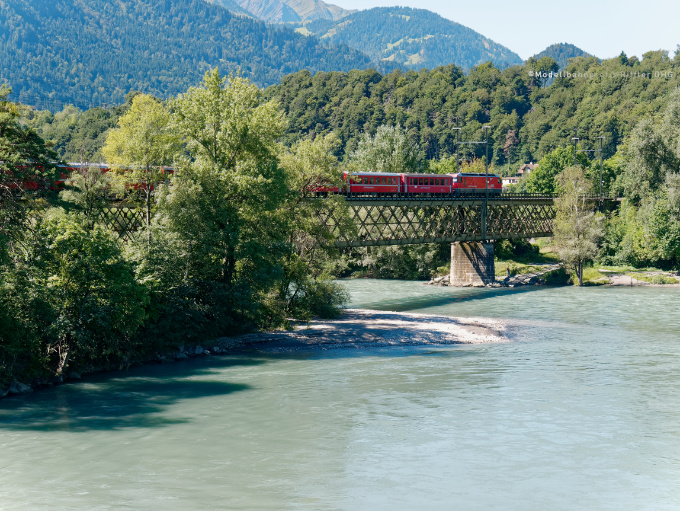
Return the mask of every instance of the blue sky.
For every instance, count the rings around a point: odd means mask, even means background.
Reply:
[[[561,42],[572,43],[587,52],[602,58],[611,58],[623,51],[629,56],[636,55],[640,58],[646,51],[664,49],[673,55],[680,40],[680,1],[648,0],[644,2],[627,0],[618,1],[576,0],[569,2],[555,2],[531,0],[490,0],[475,2],[470,1],[416,0],[325,0],[347,9],[363,9],[398,5],[431,10],[447,18],[469,27],[516,52],[524,59],[541,51],[551,44]]]

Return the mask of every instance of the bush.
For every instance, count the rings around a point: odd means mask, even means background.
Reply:
[[[563,268],[561,268],[545,273],[542,277],[546,285],[567,285],[571,283],[571,277],[567,271]]]

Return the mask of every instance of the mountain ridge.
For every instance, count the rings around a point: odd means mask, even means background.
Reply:
[[[376,7],[349,15],[338,21],[318,20],[301,23],[297,25],[299,31],[305,31],[333,44],[343,43],[366,54],[376,62],[390,62],[406,69],[432,68],[443,65],[454,64],[468,70],[489,60],[501,69],[522,63],[522,59],[514,52],[471,29],[428,10],[403,7]]]
[[[236,16],[223,7],[200,0],[89,0],[85,3],[66,0],[3,0],[0,5],[0,83],[7,82],[13,89],[12,99],[36,106],[58,109],[68,103],[81,107],[121,103],[129,91],[138,90],[162,97],[176,94],[199,83],[207,69],[218,66],[224,75],[239,71],[262,87],[281,81],[283,76],[301,69],[333,71],[375,67],[368,57],[346,46],[333,46],[296,33],[292,29],[266,25],[262,22],[242,15]]]

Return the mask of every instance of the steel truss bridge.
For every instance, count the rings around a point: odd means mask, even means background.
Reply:
[[[333,236],[336,247],[348,247],[398,245],[443,242],[478,241],[519,238],[546,237],[552,235],[555,213],[553,196],[508,194],[489,198],[487,203],[484,196],[465,196],[453,198],[399,198],[365,197],[348,198],[346,202],[347,208],[318,208],[317,213],[319,222],[326,227]]]
[[[320,202],[316,212],[319,223],[326,228],[334,240],[334,245],[340,248],[351,247],[417,244],[439,242],[456,242],[527,238],[552,236],[555,212],[553,196],[525,194],[505,194],[489,198],[487,203],[483,195],[462,196],[453,198],[433,197],[352,197],[336,207],[321,207],[325,198],[309,199]],[[128,239],[144,225],[144,210],[136,205],[121,203],[106,208],[100,220],[117,232],[122,239]],[[615,204],[615,199],[594,196],[588,198],[592,203],[610,206]]]

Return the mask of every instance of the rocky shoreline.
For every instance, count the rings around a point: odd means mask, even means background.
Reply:
[[[528,285],[545,284],[545,275],[561,268],[561,264],[540,264],[541,270],[536,272],[531,273],[511,275],[500,277],[496,277],[496,281],[490,284],[484,285],[477,285],[471,284],[463,287],[514,287]],[[434,278],[425,284],[427,285],[450,286],[450,276],[447,275]]]
[[[497,277],[495,282],[485,285],[480,284],[476,286],[472,284],[463,287],[507,287],[511,288],[519,286],[547,284],[546,278],[549,274],[562,268],[561,264],[536,264],[531,266],[541,267],[541,271]],[[657,284],[633,277],[624,273],[608,270],[599,270],[604,274],[599,280],[587,282],[586,285],[629,286],[633,287],[638,286],[661,287],[676,286],[680,286],[680,276],[676,275],[672,275],[664,272],[645,272],[646,277],[662,276],[676,278],[676,283]],[[445,286],[450,286],[450,277],[448,275],[436,277],[425,283],[426,285]]]

